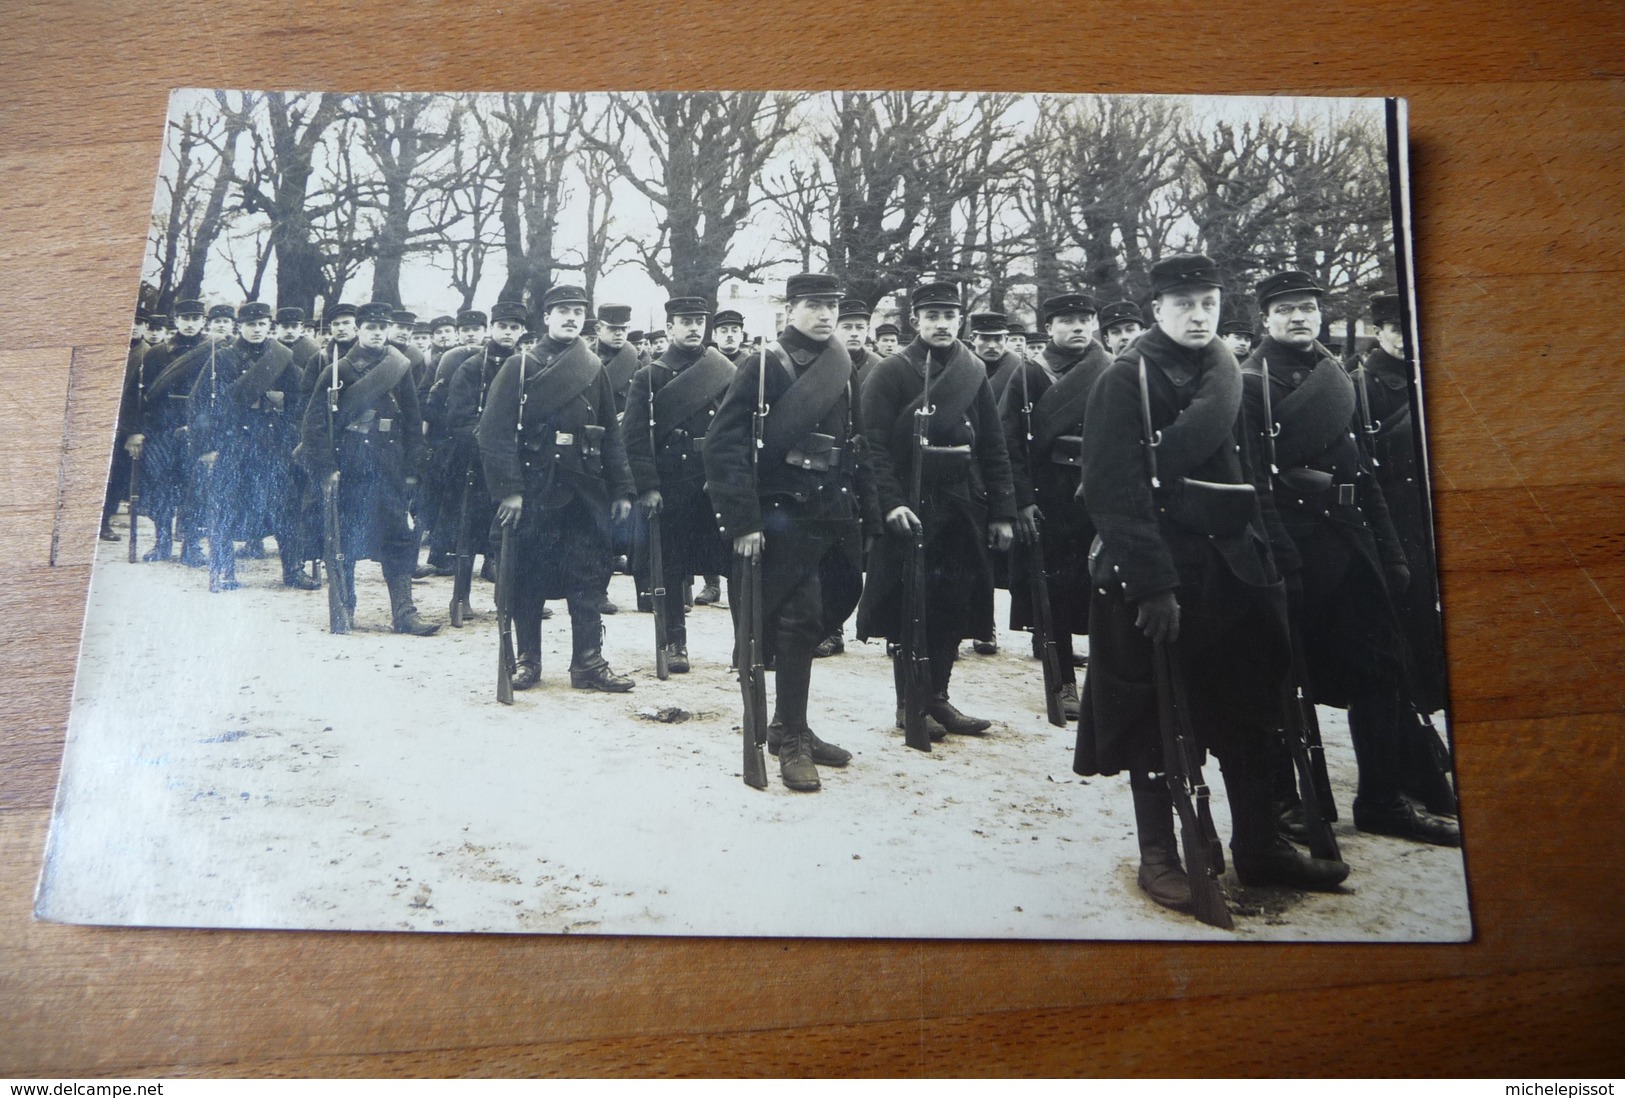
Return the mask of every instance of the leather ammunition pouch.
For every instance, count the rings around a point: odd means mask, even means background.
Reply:
[[[1282,470],[1278,475],[1282,483],[1300,495],[1313,497],[1329,490],[1334,486],[1334,479],[1331,473],[1308,467],[1296,467]]]
[[[1071,467],[1081,468],[1083,464],[1083,441],[1080,435],[1061,435],[1056,438],[1050,453],[1050,461],[1054,464]]]
[[[1233,536],[1242,532],[1256,513],[1256,492],[1251,484],[1234,484],[1197,480],[1182,476],[1178,481],[1155,492],[1159,510],[1178,526],[1194,533],[1218,536]]]
[[[961,482],[968,477],[974,458],[972,449],[969,443],[951,446],[925,445],[920,452],[922,482],[930,484],[948,484]]]
[[[793,467],[823,472],[841,467],[842,450],[834,436],[816,432],[810,432],[786,452],[785,463]]]

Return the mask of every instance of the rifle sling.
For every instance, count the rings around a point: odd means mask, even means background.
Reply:
[[[1047,455],[1061,435],[1079,434],[1092,388],[1111,360],[1102,347],[1091,341],[1088,349],[1037,401],[1033,413],[1031,453],[1035,455]]]
[[[1274,416],[1281,429],[1276,443],[1277,463],[1283,469],[1304,465],[1324,452],[1349,431],[1357,406],[1353,382],[1335,359],[1328,355],[1321,358],[1304,382],[1274,406]]]
[[[773,466],[784,463],[790,450],[800,444],[808,434],[821,425],[843,393],[847,392],[853,377],[853,366],[844,348],[831,338],[817,357],[777,400],[767,418],[760,460],[764,465]],[[768,347],[772,356],[794,376],[786,351],[775,341]]]
[[[548,419],[582,394],[594,381],[602,369],[600,362],[587,348],[585,342],[578,338],[547,366],[521,377],[525,400],[524,414],[527,425]],[[529,360],[528,353],[521,360],[519,369],[524,370]]]
[[[265,348],[254,363],[234,384],[234,389],[245,397],[251,399],[272,388],[273,384],[294,361],[293,353],[275,339],[267,339]]]
[[[340,394],[336,427],[343,427],[353,423],[405,377],[411,369],[410,361],[396,349],[386,346],[381,359],[357,379],[344,385]],[[353,368],[358,366],[348,354],[345,360],[350,360]]]
[[[672,378],[656,390],[652,399],[652,420],[662,439],[674,429],[681,427],[700,411],[716,401],[728,388],[736,371],[734,366],[714,348],[708,348],[697,360],[682,370],[674,370]],[[670,369],[663,359],[658,365]]]
[[[931,378],[932,424],[951,425],[964,418],[986,380],[985,367],[963,345],[956,342],[948,362]],[[922,341],[915,341],[901,353],[921,374],[922,390],[902,411],[893,425],[891,452],[900,457],[907,452],[899,447],[908,445],[913,436],[915,412],[920,408],[924,397],[924,370],[930,366],[929,350]]]

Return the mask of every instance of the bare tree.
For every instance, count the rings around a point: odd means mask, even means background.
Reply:
[[[584,289],[589,300],[596,301],[596,283],[599,278],[630,261],[616,256],[629,241],[626,235],[614,232],[615,221],[613,216],[615,171],[612,159],[598,148],[587,147],[576,163],[584,184],[586,206],[584,219],[585,243],[578,252],[579,262],[558,262],[557,267],[582,271]]]
[[[503,243],[499,224],[502,165],[500,158],[486,155],[489,148],[482,111],[477,101],[454,129],[449,154],[451,175],[461,183],[427,195],[429,218],[441,227],[437,244],[430,252],[431,262],[446,269],[451,286],[460,296],[460,309],[472,308],[488,254]]]
[[[790,133],[793,97],[755,92],[650,93],[611,95],[612,106],[598,132],[585,132],[585,142],[609,156],[622,177],[661,210],[661,220],[655,242],[632,241],[650,277],[674,296],[700,296],[714,305],[720,284],[726,277],[747,281],[776,260],[760,259],[728,263],[734,237],[750,215],[757,181],[778,144]],[[638,136],[647,148],[649,163],[631,152]]]
[[[315,246],[307,205],[315,155],[324,133],[340,115],[341,96],[331,93],[313,95],[270,92],[264,100],[266,126],[252,128],[253,156],[249,173],[238,185],[244,212],[265,214],[271,225],[270,237],[277,263],[277,303],[312,309],[316,296],[326,290],[320,250]]]

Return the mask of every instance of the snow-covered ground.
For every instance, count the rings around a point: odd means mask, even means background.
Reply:
[[[1074,732],[1044,723],[1040,671],[1025,633],[1004,638],[996,657],[962,652],[951,694],[963,711],[996,719],[989,737],[951,737],[927,755],[906,749],[893,725],[892,676],[881,645],[848,642],[846,654],[814,664],[812,724],[856,756],[845,770],[825,769],[819,794],[785,790],[769,757],[770,789],[756,792],[742,784],[739,687],[727,668],[731,626],[725,608],[696,608],[689,617],[694,671],[659,684],[653,673],[651,617],[634,612],[630,578],[615,576],[605,650],[613,667],[639,683],[629,695],[575,692],[568,684],[568,620],[561,603],[544,629],[543,683],[506,708],[494,700],[496,641],[490,584],[475,581],[475,620],[427,639],[393,635],[377,565],[359,566],[357,630],[338,637],[326,632],[326,593],[283,589],[276,560],[239,562],[240,591],[210,595],[204,573],[173,564],[127,565],[122,544],[98,545],[62,778],[38,905],[42,918],[107,924],[458,931],[880,937],[1199,938],[1262,940],[1460,940],[1471,935],[1461,852],[1357,834],[1347,819],[1356,771],[1342,712],[1319,713],[1342,816],[1336,831],[1353,873],[1338,894],[1243,888],[1226,876],[1237,928],[1223,933],[1155,906],[1136,889],[1132,810],[1125,778],[1080,780],[1070,769]],[[428,619],[446,623],[450,579],[413,585]],[[1209,766],[1220,833],[1230,830],[1217,768]],[[674,724],[650,718],[671,706],[691,716]]]

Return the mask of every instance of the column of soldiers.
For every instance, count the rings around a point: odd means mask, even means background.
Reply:
[[[853,755],[813,733],[813,660],[842,653],[853,612],[857,639],[884,638],[893,662],[897,728],[919,721],[929,741],[991,730],[949,700],[960,645],[995,654],[994,586],[1011,590],[1010,628],[1055,646],[1061,719],[1078,724],[1074,769],[1085,775],[1127,773],[1141,854],[1138,883],[1157,904],[1193,912],[1201,889],[1179,856],[1163,676],[1172,676],[1198,753],[1217,757],[1231,811],[1230,854],[1241,882],[1334,889],[1350,871],[1335,853],[1298,849],[1315,818],[1295,778],[1283,698],[1298,690],[1316,703],[1346,708],[1360,776],[1352,820],[1359,831],[1451,846],[1460,842],[1446,752],[1425,716],[1444,705],[1437,594],[1403,313],[1396,297],[1375,299],[1378,344],[1350,374],[1317,340],[1323,291],[1307,274],[1281,271],[1258,285],[1263,340],[1228,305],[1218,269],[1204,256],[1175,256],[1152,267],[1150,309],[1069,291],[1043,300],[1032,336],[998,312],[965,314],[957,285],[928,282],[907,295],[910,341],[824,273],[789,278],[783,331],[747,346],[742,315],[684,296],[667,301],[662,331],[629,331],[630,306],[592,306],[580,287],[554,286],[532,314],[514,301],[425,321],[385,303],[331,306],[320,345],[297,308],[275,312],[257,301],[233,310],[180,300],[173,319],[139,315],[132,336],[120,434],[140,477],[139,507],[157,533],[145,558],[208,566],[212,591],[235,588],[237,548],[275,537],[287,586],[314,590],[319,559],[353,614],[355,560],[380,562],[397,633],[434,634],[411,600],[413,574],[451,575],[478,556],[495,580],[499,543],[514,556],[506,601],[515,629],[514,691],[541,682],[541,623],[560,598],[571,616],[571,686],[615,693],[634,688],[602,655],[608,581],[617,565],[632,571],[644,609],[651,525],[659,527],[662,664],[678,675],[690,670],[685,585],[703,579],[695,604],[721,601],[721,577],[748,561],[761,568],[762,647],[776,686],[766,741],[790,790],[819,790],[821,768],[846,768]],[[317,501],[327,487],[337,499],[339,558],[325,545]],[[464,587],[453,622],[472,612]]]

